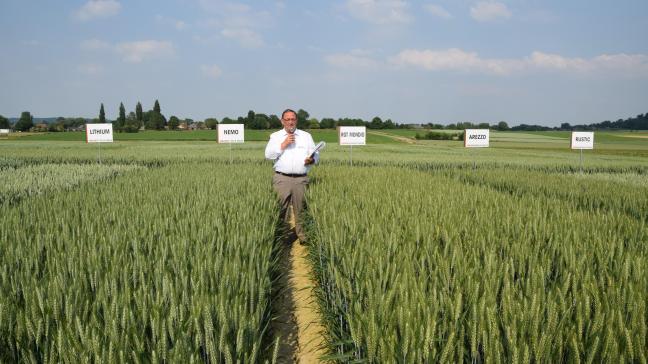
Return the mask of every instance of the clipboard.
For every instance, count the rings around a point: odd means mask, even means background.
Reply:
[[[324,141],[320,141],[316,146],[314,150],[310,155],[310,158],[314,158],[315,153],[316,153],[321,150],[326,146],[326,143]]]

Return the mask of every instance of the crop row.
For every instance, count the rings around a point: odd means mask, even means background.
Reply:
[[[136,165],[109,165],[105,164],[92,166],[73,164],[40,164],[36,165],[28,165],[17,168],[11,167],[0,169],[0,204],[13,204],[26,197],[47,192],[72,189],[82,184],[92,182],[99,184],[117,176],[141,168]]]
[[[340,361],[360,360],[372,363],[395,362],[622,362],[629,361],[646,362],[648,343],[647,339],[648,231],[644,223],[627,215],[599,210],[587,211],[575,208],[569,202],[528,194],[517,195],[503,194],[487,187],[468,185],[439,173],[426,173],[398,168],[323,168],[317,171],[310,192],[310,256],[319,284],[319,300],[328,330],[328,342],[334,358]]]
[[[134,171],[106,183],[84,183],[75,190],[30,197],[13,206],[0,206],[2,225],[0,236],[0,362],[20,362],[253,362],[271,358],[274,344],[269,332],[277,207],[268,182],[267,169],[252,165],[240,166],[205,164],[188,164]],[[67,170],[70,177],[79,171]]]
[[[613,174],[607,173],[591,173],[587,174],[575,173],[545,173],[537,171],[501,169],[480,169],[480,170],[457,173],[453,171],[449,173],[463,182],[482,185],[517,196],[529,194],[541,197],[558,199],[584,211],[599,210],[599,209],[613,213],[624,213],[643,221],[648,222],[648,174],[622,173]]]

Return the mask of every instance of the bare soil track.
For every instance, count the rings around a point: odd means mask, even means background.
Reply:
[[[280,339],[278,358],[279,363],[323,363],[319,358],[325,355],[323,335],[324,329],[322,325],[314,292],[314,284],[311,268],[307,258],[308,248],[290,236],[280,258],[280,265],[281,277],[278,283],[280,291],[275,307],[276,316],[273,325],[273,330]]]

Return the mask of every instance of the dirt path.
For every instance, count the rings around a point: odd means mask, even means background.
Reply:
[[[376,130],[372,130],[367,133],[372,134],[378,135],[385,136],[398,141],[410,144],[415,144],[416,142],[414,139],[402,136],[395,135],[383,132],[375,131]]]
[[[294,240],[286,245],[280,260],[281,278],[279,284],[281,292],[276,303],[276,316],[273,328],[276,335],[281,337],[278,357],[278,363],[323,363],[318,359],[325,354],[323,336],[324,329],[320,319],[314,292],[314,284],[311,278],[311,268],[307,258],[307,247]]]
[[[622,137],[629,138],[633,138],[648,139],[648,135],[619,135]]]

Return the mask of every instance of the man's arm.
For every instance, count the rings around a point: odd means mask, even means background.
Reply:
[[[265,150],[265,157],[266,159],[275,160],[279,158],[283,152],[281,148],[281,141],[279,137],[275,137],[271,136]]]

